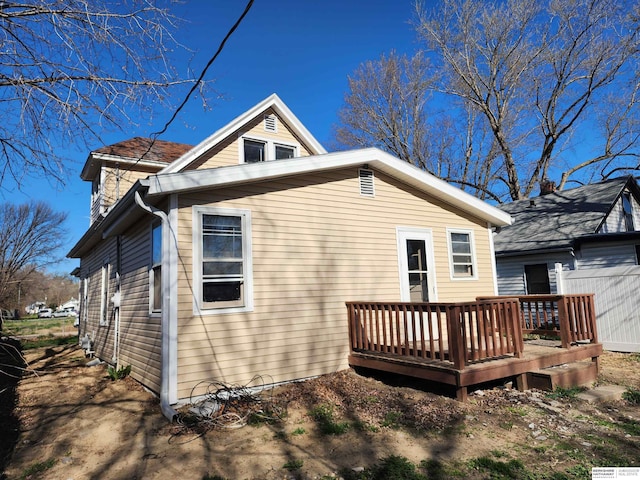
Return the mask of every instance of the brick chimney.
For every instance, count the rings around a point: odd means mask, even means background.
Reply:
[[[545,195],[556,192],[556,183],[550,180],[546,179],[541,181],[540,182],[540,195]]]

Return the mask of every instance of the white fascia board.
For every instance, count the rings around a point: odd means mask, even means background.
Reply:
[[[130,157],[126,157],[115,155],[98,153],[96,154],[92,154],[92,157],[97,160],[101,160],[110,161],[116,163],[128,163],[147,166],[152,166],[156,167],[161,166],[167,166],[168,163],[154,160],[147,160],[138,158]]]
[[[100,153],[91,153],[88,158],[80,174],[80,178],[84,180],[91,180],[89,173],[92,169],[97,169],[101,167],[95,165],[91,162],[96,161],[100,162],[103,161],[115,163],[119,163],[125,165],[138,165],[157,168],[159,170],[167,166],[167,162],[162,162],[151,160],[147,160],[136,158]]]
[[[313,155],[323,154],[327,153],[324,148],[306,128],[277,95],[274,93],[218,130],[163,169],[160,173],[175,173],[180,171],[221,141],[246,124],[262,112],[272,107],[278,114],[301,138],[304,144],[311,149]]]
[[[209,169],[193,170],[169,174],[161,172],[148,177],[149,187],[147,196],[162,195],[211,188],[221,188],[241,184],[309,173],[327,171],[354,166],[368,165],[424,192],[490,223],[495,226],[503,226],[511,224],[510,215],[412,165],[376,148],[364,149],[251,164],[245,164]]]

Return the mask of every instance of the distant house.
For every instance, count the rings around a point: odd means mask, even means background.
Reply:
[[[595,293],[598,328],[605,348],[637,351],[640,347],[640,322],[637,293],[640,288],[640,191],[636,180],[630,175],[563,191],[548,190],[537,197],[502,205],[501,209],[513,217],[513,224],[499,229],[495,237],[495,247],[499,294],[506,295],[573,293]]]
[[[96,355],[110,363],[132,366],[131,375],[159,395],[166,414],[175,403],[201,391],[192,389],[202,382],[245,383],[258,374],[268,383],[291,381],[348,368],[349,348],[346,301],[355,299],[402,301],[460,301],[497,293],[492,229],[509,225],[509,215],[378,149],[328,153],[276,95],[272,95],[194,147],[137,138],[91,152],[81,176],[93,184],[90,227],[68,255],[80,259],[80,336],[91,343]]]

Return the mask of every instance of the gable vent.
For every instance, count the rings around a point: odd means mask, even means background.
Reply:
[[[359,169],[359,175],[360,193],[362,196],[375,197],[374,180],[374,172],[371,170],[362,168],[364,169]]]
[[[272,115],[265,115],[264,118],[264,127],[265,131],[272,132],[277,132],[277,118],[275,115],[271,114]]]

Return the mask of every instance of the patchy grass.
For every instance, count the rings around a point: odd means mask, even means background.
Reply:
[[[586,390],[586,387],[577,386],[573,387],[566,388],[558,386],[553,391],[546,394],[546,397],[550,399],[555,399],[572,400],[576,398],[578,394]]]
[[[21,473],[23,474],[20,477],[21,480],[29,479],[36,475],[43,473],[52,468],[57,462],[55,459],[48,459],[48,460],[35,463],[31,465]]]
[[[355,472],[352,470],[341,470],[341,478],[348,480],[427,480],[428,477],[418,471],[417,467],[407,459],[401,456],[392,455],[383,459],[378,463],[360,472]]]
[[[638,405],[639,403],[640,405],[640,390],[638,389],[633,388],[629,388],[622,394],[622,398],[630,403]]]
[[[77,328],[73,326],[76,317],[66,317],[64,318],[38,319],[32,319],[10,320],[3,322],[3,331],[8,334],[14,336],[35,335],[45,331],[51,333],[60,333],[72,335],[77,335]]]
[[[339,422],[334,419],[334,408],[332,405],[324,403],[315,407],[310,411],[310,415],[314,420],[320,429],[321,433],[328,435],[340,435],[345,434],[349,429],[351,425],[347,422]]]
[[[298,470],[302,468],[304,464],[303,460],[298,460],[294,459],[287,462],[283,465],[283,469],[285,469],[289,471],[293,471]]]
[[[45,347],[50,347],[72,345],[78,344],[78,339],[77,335],[73,336],[59,336],[48,335],[21,341],[22,349],[27,350],[35,349]]]

